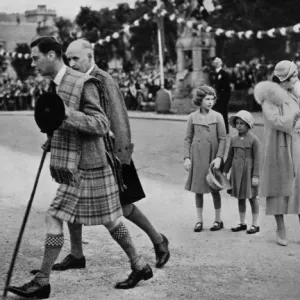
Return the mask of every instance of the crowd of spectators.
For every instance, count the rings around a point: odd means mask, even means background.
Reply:
[[[40,76],[31,76],[27,79],[23,81],[13,78],[9,78],[0,74],[0,110],[30,110],[34,109],[36,99],[44,92],[48,90],[50,81]]]
[[[155,100],[157,91],[161,88],[160,79],[160,75],[155,66],[151,66],[146,64],[142,69],[141,66],[137,66],[134,71],[127,73],[121,71],[115,70],[110,72],[115,81],[118,83],[124,97],[127,109],[132,110],[152,111],[155,110]],[[175,86],[176,75],[176,71],[173,64],[166,64],[164,72],[165,79],[164,82],[164,87],[166,90],[171,92]]]
[[[121,70],[112,70],[108,71],[119,85],[125,99],[126,107],[130,110],[134,110],[151,111],[155,110],[155,99],[157,91],[160,89],[160,77],[157,66],[147,64],[142,67],[138,64],[134,70],[127,73]],[[12,78],[8,78],[0,74],[0,110],[30,110],[34,109],[36,99],[43,92],[48,90],[49,80],[46,79],[39,75],[31,76],[27,79],[23,81]],[[248,62],[243,61],[232,66],[224,66],[224,69],[230,74],[232,94],[238,101],[244,101],[247,97],[253,93],[253,89],[256,83],[265,80],[271,80],[275,63],[266,61],[264,57],[259,58],[255,58]],[[164,88],[172,94],[174,91],[176,83],[176,64],[172,63],[167,63],[164,70],[165,76]],[[298,66],[300,72],[300,55],[295,55],[295,62]],[[211,72],[211,66],[209,62],[203,69],[204,72]]]

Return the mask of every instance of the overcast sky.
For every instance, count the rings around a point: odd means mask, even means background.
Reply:
[[[122,3],[126,2],[130,4],[130,5],[135,4],[136,0],[92,0],[0,0],[0,12],[11,13],[23,13],[27,10],[35,9],[39,5],[47,5],[47,8],[51,9],[55,9],[58,16],[62,16],[70,18],[74,18],[80,10],[80,6],[89,6],[93,9],[98,10],[105,7],[115,8],[118,3]]]

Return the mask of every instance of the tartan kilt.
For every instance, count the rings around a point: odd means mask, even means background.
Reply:
[[[86,170],[79,169],[80,184],[79,187],[69,186],[71,185],[61,184],[58,189],[55,197],[48,210],[48,213],[52,216],[63,221],[70,223],[74,223],[88,225],[104,225],[115,220],[119,217],[123,215],[119,197],[119,190],[111,168],[109,165],[101,168]]]
[[[122,206],[136,202],[146,197],[140,181],[134,164],[132,159],[130,165],[122,165],[122,172],[123,182],[124,184],[127,188],[122,192],[120,192],[120,201]]]

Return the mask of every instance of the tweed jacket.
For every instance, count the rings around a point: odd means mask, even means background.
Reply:
[[[128,115],[124,100],[118,86],[111,76],[106,72],[100,69],[95,65],[95,66],[90,75],[95,77],[99,80],[105,85],[107,89],[108,99],[110,111],[110,115],[107,116],[110,122],[110,130],[113,132],[115,141],[115,153],[121,163],[129,165],[131,161],[134,146],[131,141],[131,133]]]
[[[108,162],[106,156],[105,147],[103,137],[109,130],[109,122],[99,103],[99,94],[96,86],[93,82],[97,83],[93,77],[89,76],[73,70],[67,66],[67,69],[58,88],[57,94],[64,100],[68,97],[74,96],[81,92],[80,109],[78,110],[73,109],[66,106],[66,110],[67,118],[60,127],[59,130],[75,131],[79,133],[81,141],[81,154],[79,164],[79,169],[92,169],[107,166]]]

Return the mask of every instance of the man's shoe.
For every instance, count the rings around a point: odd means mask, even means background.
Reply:
[[[162,234],[161,235],[163,239],[162,243],[156,244],[154,246],[156,257],[156,267],[158,268],[162,268],[168,261],[170,257],[170,253],[168,248],[169,242],[167,238]]]
[[[217,231],[222,229],[223,228],[224,228],[223,222],[221,220],[220,222],[216,221],[212,224],[214,225],[210,228],[210,231]]]
[[[83,257],[78,259],[73,256],[74,255],[69,254],[64,258],[62,262],[58,263],[53,265],[52,270],[59,271],[64,271],[70,269],[82,269],[86,267],[86,261],[84,255]]]
[[[237,232],[247,230],[247,225],[245,224],[238,224],[238,226],[233,228],[231,228],[232,233],[233,232]]]
[[[33,278],[33,280],[27,283],[20,287],[12,286],[7,287],[7,291],[22,297],[26,298],[41,299],[45,299],[49,298],[49,297],[51,290],[50,284],[42,286],[36,281]]]
[[[151,267],[147,264],[142,270],[138,271],[134,270],[125,281],[119,282],[115,285],[115,288],[118,289],[129,289],[133,288],[142,280],[148,280],[153,277],[153,273]]]

